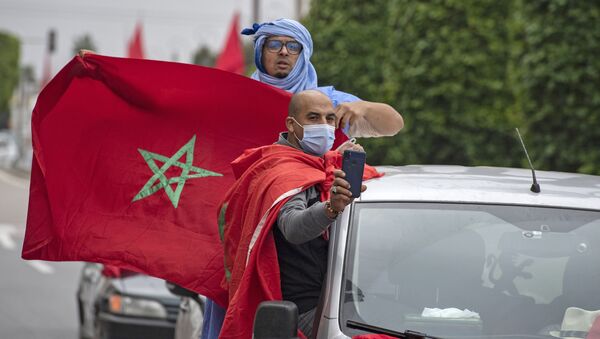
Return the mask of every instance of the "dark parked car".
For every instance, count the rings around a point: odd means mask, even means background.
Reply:
[[[112,270],[107,270],[102,264],[86,263],[83,268],[77,294],[80,326],[80,338],[97,339],[145,339],[158,338],[163,339],[174,338],[174,330],[180,303],[180,299],[169,292],[165,285],[165,281],[160,279],[127,271],[117,270],[117,274]]]

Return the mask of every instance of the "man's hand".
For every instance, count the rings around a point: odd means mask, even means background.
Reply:
[[[355,151],[364,152],[364,148],[359,144],[351,142],[350,143],[350,140],[340,145],[336,150],[341,154],[343,154],[345,150],[351,150]]]
[[[336,107],[335,111],[337,122],[336,126],[344,130],[348,124],[352,132],[352,136],[363,137],[390,136],[394,135],[403,128],[404,124],[402,116],[390,105],[382,103],[363,101],[357,101],[353,102],[348,102],[340,104]]]
[[[341,170],[334,170],[334,179],[332,187],[331,198],[330,197],[331,208],[334,212],[338,213],[343,211],[347,205],[351,204],[354,199],[350,191],[350,184],[344,179],[345,173]],[[367,189],[366,185],[361,185],[361,192],[363,192]],[[332,215],[328,211],[328,216],[333,218],[338,215]]]
[[[364,119],[367,112],[368,106],[365,101],[356,101],[354,102],[348,102],[339,104],[335,109],[335,112],[338,124],[337,124],[336,128],[339,127],[343,129],[348,125],[351,126],[359,119]]]
[[[95,54],[95,52],[91,50],[84,49],[80,49],[78,53],[78,55],[82,58],[87,54]]]

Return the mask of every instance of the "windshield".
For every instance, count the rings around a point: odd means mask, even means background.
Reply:
[[[362,333],[346,326],[348,319],[401,332],[411,330],[447,338],[491,337],[532,338],[561,337],[560,330],[580,330],[583,339],[593,322],[600,308],[600,212],[566,209],[492,205],[405,203],[356,203],[352,215],[346,257],[340,319],[343,331],[350,336]],[[577,325],[563,325],[563,319],[576,320]],[[586,311],[573,312],[575,307]],[[600,330],[600,318],[595,326]]]

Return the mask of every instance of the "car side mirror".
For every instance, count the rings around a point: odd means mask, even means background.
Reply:
[[[182,297],[198,298],[198,294],[197,293],[190,290],[184,288],[176,284],[167,281],[166,284],[167,289],[173,294]]]
[[[298,330],[298,309],[295,303],[288,301],[264,301],[259,306],[256,313],[254,322],[253,339],[290,339],[297,338]]]

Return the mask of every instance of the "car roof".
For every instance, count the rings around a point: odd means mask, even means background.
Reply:
[[[179,297],[171,293],[168,289],[164,280],[144,274],[135,274],[112,279],[113,284],[116,284],[119,291],[120,292],[127,295],[142,297],[148,297],[164,299],[175,299],[179,300]]]
[[[377,166],[378,171],[386,173],[383,177],[364,182],[368,188],[361,196],[360,201],[411,201],[454,202],[546,206],[600,210],[600,176],[572,173],[545,171],[536,171],[536,177],[541,189],[541,193],[535,193],[530,190],[532,182],[532,173],[530,169],[493,167],[474,167],[439,165],[410,165],[406,166]]]

